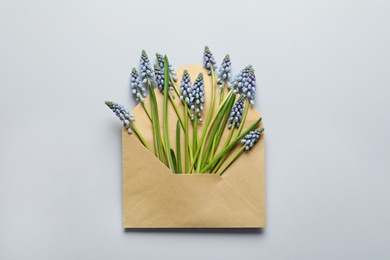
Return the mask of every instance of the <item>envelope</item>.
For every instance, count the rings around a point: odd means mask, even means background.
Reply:
[[[128,135],[125,129],[122,129],[122,164],[123,198],[123,228],[260,228],[265,227],[266,221],[265,189],[264,154],[264,132],[254,147],[249,151],[245,151],[221,176],[217,174],[174,174],[151,152],[144,147],[135,134]],[[203,67],[195,65],[189,65],[176,70],[179,77],[178,88],[183,71],[187,69],[193,83],[200,71],[204,75],[206,98],[203,116],[205,121],[210,106],[211,92],[211,78]],[[135,124],[153,149],[153,135],[151,123],[139,103],[131,112],[136,118]],[[176,147],[176,127],[177,117],[171,103],[169,108],[169,134],[172,149]],[[252,106],[249,110],[243,130],[262,116]],[[162,110],[163,96],[158,89],[155,89],[159,110],[162,134]],[[181,140],[182,161],[184,166],[184,134],[182,131]],[[174,98],[183,114],[184,109],[178,97]],[[215,108],[218,104],[220,91],[217,87]],[[225,142],[228,131],[224,131],[221,142]],[[198,128],[199,133],[203,132],[203,127],[201,123]],[[150,109],[150,102],[147,97],[146,104]],[[192,130],[189,134],[192,138]]]

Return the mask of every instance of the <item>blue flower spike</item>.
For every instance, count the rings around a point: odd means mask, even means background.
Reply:
[[[236,101],[231,111],[229,119],[230,123],[228,126],[229,130],[232,126],[234,126],[238,129],[242,120],[242,117],[244,105],[245,96],[244,95],[240,95],[239,99]]]
[[[229,86],[230,90],[232,88],[234,89],[234,93],[238,93],[243,95],[249,100],[250,104],[254,105],[254,103],[256,92],[256,79],[254,70],[252,66],[250,65],[249,65],[243,69],[239,74],[235,76],[234,80]]]
[[[164,88],[164,73],[160,68],[160,67],[155,64],[154,67],[154,71],[156,82],[157,87],[163,94]]]
[[[159,67],[163,72],[164,69],[164,59],[163,55],[162,55],[158,53],[156,53],[157,62]],[[175,81],[176,83],[177,79],[177,74],[173,67],[171,63],[169,63],[168,68],[169,66],[169,71],[174,82]]]
[[[228,83],[231,77],[231,63],[230,56],[227,54],[223,60],[221,65],[218,71],[218,74],[217,83],[220,84],[220,88],[223,88],[223,84],[226,83]]]
[[[141,78],[143,83],[147,83],[148,78],[151,82],[153,82],[154,74],[154,72],[148,57],[145,51],[146,50],[143,50],[141,55],[140,64],[140,70]]]
[[[137,102],[138,101],[144,102],[146,97],[147,96],[145,87],[143,85],[137,70],[135,69],[137,68],[133,68],[131,73],[130,80],[131,93],[133,94]]]
[[[208,71],[208,75],[211,75],[211,68],[215,69],[214,70],[214,72],[217,68],[216,62],[214,56],[211,52],[208,46],[205,46],[204,53],[204,57],[203,62],[204,66]]]
[[[189,94],[189,100],[191,104],[190,109],[194,111],[196,114],[199,121],[200,122],[204,121],[201,117],[201,113],[204,109],[205,93],[204,88],[204,84],[203,75],[204,74],[200,73],[199,74],[193,85]],[[191,120],[195,119],[192,115]]]
[[[125,127],[126,127],[128,134],[131,134],[132,132],[131,128],[130,127],[130,122],[135,121],[135,119],[134,115],[130,114],[129,110],[125,109],[124,106],[114,102],[109,101],[105,101],[105,103],[115,114],[122,122]]]
[[[185,101],[188,107],[191,107],[189,96],[191,92],[191,81],[190,76],[187,70],[184,70],[181,82],[180,91],[180,99]]]
[[[164,94],[164,85],[165,77],[164,72],[159,66],[155,64],[154,66],[154,70],[155,76],[157,87],[161,92],[162,93]],[[172,85],[170,83],[169,85],[169,90],[172,91],[173,89]]]
[[[242,145],[245,146],[245,150],[250,150],[255,144],[259,139],[261,134],[264,130],[264,128],[258,128],[258,129],[251,131],[241,140]]]

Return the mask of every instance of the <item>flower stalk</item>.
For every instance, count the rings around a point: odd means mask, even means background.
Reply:
[[[180,123],[178,119],[176,126],[176,150],[177,160],[176,158],[177,164],[177,173],[182,173],[182,168],[181,151],[181,142],[180,127]]]

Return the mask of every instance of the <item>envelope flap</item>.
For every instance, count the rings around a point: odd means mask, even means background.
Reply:
[[[124,128],[122,134],[122,157],[123,191],[124,211],[128,211],[131,212],[143,199],[146,196],[162,181],[171,173],[168,168],[157,159],[154,154],[148,151],[134,135],[129,135]]]
[[[124,226],[129,228],[176,227],[204,227],[240,227],[244,228],[249,227],[263,227],[265,224],[265,216],[260,213],[254,208],[218,175],[171,175],[159,184],[143,201],[132,214],[125,214],[124,221]]]

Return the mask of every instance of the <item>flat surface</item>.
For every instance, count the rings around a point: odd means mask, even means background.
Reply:
[[[258,259],[389,259],[390,219],[389,199],[390,195],[390,121],[388,117],[390,109],[390,64],[389,1],[202,1],[190,2],[137,1],[0,1],[0,259]],[[151,58],[155,52],[166,53],[175,67],[202,62],[203,46],[208,44],[219,64],[226,53],[230,53],[235,73],[250,63],[255,68],[259,86],[256,106],[263,114],[266,133],[267,228],[260,230],[168,230],[162,231],[122,230],[121,179],[121,142],[120,123],[103,104],[103,100],[116,100],[131,108],[135,103],[129,100],[129,74],[132,67],[137,66],[141,50],[145,49]]]

